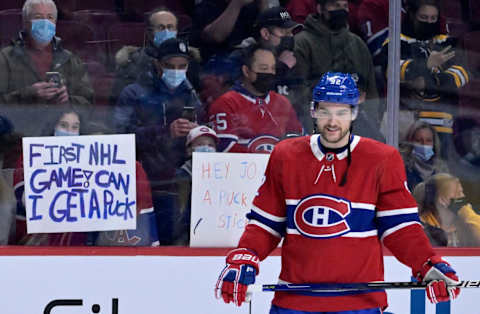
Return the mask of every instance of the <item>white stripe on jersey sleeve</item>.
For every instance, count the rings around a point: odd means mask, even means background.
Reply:
[[[286,217],[283,217],[275,216],[271,214],[264,211],[257,207],[252,205],[252,209],[251,210],[264,217],[272,221],[277,222],[284,222],[286,221]]]
[[[365,203],[356,203],[352,202],[351,205],[352,208],[362,209],[371,210],[375,210],[376,207],[375,204]]]
[[[419,222],[415,221],[410,221],[412,222],[407,222],[397,225],[396,226],[386,230],[385,231],[382,236],[380,240],[383,241],[384,238],[391,234],[392,234],[397,231],[406,227],[417,224],[421,226],[421,225]]]
[[[379,217],[383,217],[399,215],[410,214],[418,213],[418,209],[417,207],[413,207],[411,208],[407,208],[391,210],[379,211],[377,211],[376,216]]]
[[[287,205],[297,205],[299,201],[298,199],[287,199],[285,200],[286,204]]]
[[[257,226],[261,228],[275,236],[279,238],[282,238],[282,236],[277,232],[273,229],[266,225],[262,223],[257,220],[250,220],[248,224],[256,225]]]
[[[357,232],[349,232],[341,236],[341,237],[354,238],[364,238],[378,235],[378,231],[376,230],[369,230],[371,231]]]

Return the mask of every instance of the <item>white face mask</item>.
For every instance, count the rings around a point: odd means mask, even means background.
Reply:
[[[77,136],[80,134],[77,132],[73,132],[65,131],[61,129],[55,129],[54,134],[54,136]]]
[[[175,88],[179,86],[186,78],[186,70],[163,69],[162,78],[167,85],[171,88]]]
[[[216,149],[213,147],[206,145],[202,145],[194,147],[193,146],[193,151],[196,152],[216,152]]]

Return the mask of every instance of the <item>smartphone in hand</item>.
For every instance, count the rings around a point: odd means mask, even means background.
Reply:
[[[64,82],[62,74],[58,72],[46,72],[47,83],[48,82],[50,82],[55,83],[57,88],[59,88],[63,86],[64,84]]]
[[[197,118],[196,115],[195,108],[190,106],[184,106],[183,108],[182,115],[181,117],[188,120],[192,122],[196,122]]]

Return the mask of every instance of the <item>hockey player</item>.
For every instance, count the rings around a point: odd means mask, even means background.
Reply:
[[[277,246],[283,236],[282,255],[282,266],[279,283],[329,283],[383,281],[382,243],[390,250],[398,260],[411,268],[414,276],[420,281],[428,282],[427,295],[431,302],[440,302],[455,298],[459,292],[459,288],[447,288],[446,283],[457,283],[458,279],[453,269],[433,251],[419,221],[416,202],[406,187],[406,176],[400,155],[396,149],[376,141],[351,134],[352,123],[358,111],[358,90],[350,75],[341,73],[326,73],[315,87],[313,93],[312,116],[316,121],[318,134],[286,140],[276,145],[269,159],[264,181],[253,202],[252,210],[247,216],[250,220],[236,248],[228,253],[225,267],[219,276],[215,289],[217,298],[240,305],[244,302],[247,286],[255,282],[255,275],[259,273],[259,262],[267,257]],[[331,313],[368,314],[381,313],[387,306],[386,294],[382,289],[356,292],[295,293],[275,292],[270,314]]]

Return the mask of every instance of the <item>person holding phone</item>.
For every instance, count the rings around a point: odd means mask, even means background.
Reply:
[[[6,105],[29,104],[64,104],[69,103],[75,106],[87,107],[93,100],[93,90],[85,67],[80,59],[73,53],[61,47],[59,38],[55,36],[56,32],[57,10],[55,3],[51,0],[26,0],[22,10],[23,28],[16,39],[11,44],[0,51],[0,108]],[[30,118],[23,120],[13,121],[17,129],[22,130],[23,124],[30,125],[32,122]],[[24,117],[30,117],[27,113]]]
[[[185,144],[186,137],[189,131],[205,120],[204,108],[200,102],[195,91],[186,76],[190,61],[189,49],[186,42],[173,38],[164,41],[156,48],[152,52],[153,59],[148,70],[140,74],[139,79],[122,90],[113,111],[113,123],[118,133],[136,133],[136,150],[138,159],[142,164],[151,182],[153,202],[155,208],[164,208],[171,205],[165,205],[164,192],[174,189],[173,179],[175,174],[175,169],[179,167],[186,161]],[[160,238],[160,242],[168,244],[170,239]]]

